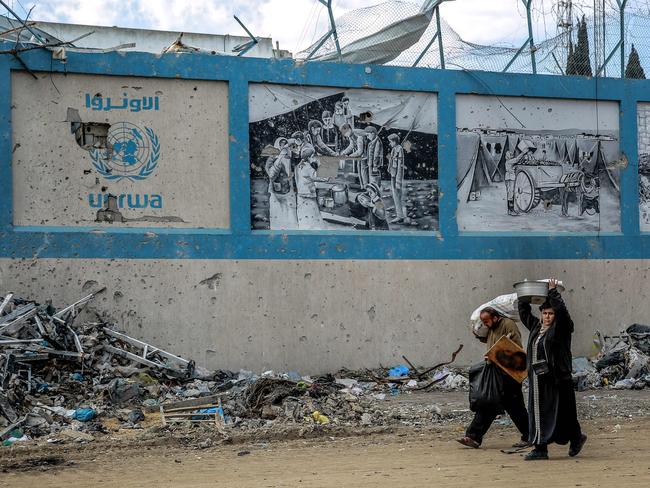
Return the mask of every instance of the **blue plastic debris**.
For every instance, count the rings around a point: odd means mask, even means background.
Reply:
[[[73,418],[79,421],[83,422],[87,422],[91,420],[95,417],[96,413],[95,409],[87,408],[80,408],[75,411]]]
[[[71,378],[76,381],[83,382],[84,380],[84,375],[78,372],[76,372],[71,374]]]
[[[205,418],[205,415],[213,415],[217,412],[221,419],[224,419],[223,407],[211,407],[197,410],[192,413],[197,414],[203,414],[201,415],[196,415],[191,417],[192,420],[201,420]]]
[[[394,367],[390,369],[388,373],[389,377],[400,377],[407,376],[410,370],[408,367],[402,364]]]

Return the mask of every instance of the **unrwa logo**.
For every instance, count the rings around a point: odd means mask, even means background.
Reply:
[[[158,137],[151,128],[145,126],[144,130],[129,122],[120,122],[110,126],[107,136],[107,143],[105,148],[94,148],[90,151],[93,167],[106,179],[118,181],[125,178],[135,181],[142,180],[149,176],[157,166],[160,155],[160,145]]]

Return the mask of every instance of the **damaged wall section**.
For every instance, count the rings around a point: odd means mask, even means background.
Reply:
[[[36,80],[27,73],[13,72],[12,77],[12,106],[13,140],[17,149],[13,155],[14,209],[14,224],[20,226],[95,226],[99,223],[124,226],[229,228],[228,149],[228,88],[226,82],[78,75],[38,74]],[[109,210],[109,196],[114,196],[120,218],[105,218]]]

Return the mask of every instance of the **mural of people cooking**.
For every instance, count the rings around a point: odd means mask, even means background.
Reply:
[[[620,232],[619,146],[618,104],[611,102],[461,95],[457,99],[457,168],[458,228],[464,231]]]
[[[291,86],[268,84],[252,84],[249,91],[251,192],[252,228],[278,230],[395,230],[438,231],[437,95],[429,93]]]

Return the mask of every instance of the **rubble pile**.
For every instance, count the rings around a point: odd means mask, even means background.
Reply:
[[[615,389],[642,389],[650,385],[650,325],[633,324],[617,336],[603,336],[598,333],[596,342],[600,350],[596,357],[591,360],[584,358],[575,358],[573,362],[573,379],[575,387],[579,391],[603,387],[607,387]]]
[[[53,443],[68,440],[87,442],[102,434],[119,429],[140,429],[146,417],[161,415],[163,426],[173,430],[175,418],[187,424],[197,421],[212,421],[223,426],[247,431],[287,424],[316,427],[326,424],[353,426],[418,425],[442,420],[440,408],[434,405],[389,407],[384,400],[410,391],[436,389],[467,389],[468,383],[466,376],[447,367],[455,358],[460,349],[452,356],[452,360],[421,372],[412,365],[361,371],[343,371],[311,378],[294,372],[276,374],[268,370],[259,376],[249,371],[208,371],[187,360],[118,331],[115,326],[97,317],[97,321],[82,321],[80,312],[102,289],[60,310],[7,294],[0,305],[0,441],[5,445],[42,437]]]

